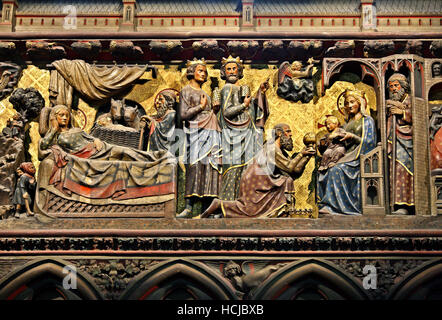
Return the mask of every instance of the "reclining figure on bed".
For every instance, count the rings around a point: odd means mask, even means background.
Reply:
[[[52,108],[49,118],[49,130],[39,143],[39,157],[41,161],[39,169],[36,205],[36,211],[47,214],[59,212],[61,207],[53,205],[54,199],[75,203],[74,208],[82,204],[92,205],[91,210],[101,212],[105,206],[118,204],[123,205],[143,205],[155,204],[173,200],[175,191],[175,158],[167,151],[159,151],[147,152],[128,147],[113,145],[87,134],[81,128],[72,128],[70,111],[65,105],[58,105]],[[122,206],[111,206],[113,212],[117,208]],[[74,209],[65,211],[75,213]]]

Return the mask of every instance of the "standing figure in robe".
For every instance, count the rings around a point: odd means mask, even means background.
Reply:
[[[181,213],[177,215],[177,218],[192,218],[192,208],[195,201],[199,197],[202,201],[204,211],[209,206],[213,199],[218,197],[220,189],[222,164],[221,159],[221,130],[216,116],[212,108],[211,98],[200,88],[207,79],[208,74],[206,65],[204,60],[194,60],[187,63],[187,77],[191,82],[181,90],[179,100],[179,113],[180,117],[184,123],[183,127],[186,134],[186,145],[184,158],[185,168],[185,191],[186,207]]]
[[[411,214],[414,206],[414,184],[413,139],[412,113],[411,100],[409,94],[409,84],[405,75],[399,73],[395,73],[389,78],[387,82],[389,94],[389,98],[386,102],[386,107],[388,111],[387,128],[387,134],[388,140],[387,152],[389,160],[390,182],[390,189],[391,201],[393,201],[394,210],[393,214],[404,215]],[[393,166],[393,148],[392,143],[395,143],[395,163]],[[395,142],[393,142],[393,127],[396,132]],[[395,176],[393,180],[393,170],[395,170]]]
[[[246,166],[252,159],[257,152],[262,148],[263,140],[263,131],[264,125],[269,115],[268,102],[265,94],[269,86],[268,80],[261,84],[256,96],[253,100],[250,94],[250,89],[246,86],[240,86],[238,83],[243,76],[243,68],[242,61],[238,58],[229,57],[228,59],[223,59],[220,71],[221,79],[226,80],[226,83],[220,92],[221,104],[218,116],[219,122],[222,129],[223,175],[223,180],[221,192],[221,198],[224,200],[234,200],[238,198],[239,193],[241,176]]]

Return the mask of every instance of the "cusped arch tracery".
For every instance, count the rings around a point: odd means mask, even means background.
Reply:
[[[407,274],[402,281],[396,284],[392,289],[388,298],[388,300],[442,300],[442,259],[437,260],[432,261],[422,264],[421,266]]]
[[[6,276],[0,283],[0,300],[102,300],[103,297],[98,288],[91,277],[75,268],[71,263],[60,259],[48,258],[42,258],[31,261],[16,269]],[[75,277],[76,288],[64,288],[63,281],[68,273],[75,271],[69,275]],[[70,279],[66,283],[70,284],[74,283]]]
[[[256,291],[253,299],[262,300],[361,300],[365,300],[369,298],[359,282],[353,277],[345,273],[330,262],[323,260],[309,259],[300,262],[298,261],[286,266],[268,278]]]
[[[151,269],[146,271],[139,275],[130,282],[121,296],[121,300],[223,300],[232,300],[237,299],[233,288],[227,280],[223,278],[213,270],[202,263],[195,261],[184,259],[178,259],[161,263]]]
[[[330,82],[334,76],[340,72],[344,66],[350,63],[358,63],[361,70],[360,70],[363,74],[362,78],[367,75],[372,77],[379,87],[380,84],[381,76],[377,66],[373,63],[374,59],[349,58],[345,59],[342,59],[339,61],[334,62],[326,72],[324,78],[324,87],[330,87],[331,83]]]

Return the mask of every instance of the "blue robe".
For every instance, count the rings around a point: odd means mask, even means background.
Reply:
[[[360,215],[362,210],[361,196],[360,161],[360,155],[365,154],[375,148],[377,140],[376,137],[376,129],[374,121],[370,116],[362,116],[363,128],[361,142],[354,150],[348,153],[333,167],[329,169],[324,173],[319,173],[318,184],[318,195],[319,201],[318,205],[319,209],[325,210],[333,214]]]

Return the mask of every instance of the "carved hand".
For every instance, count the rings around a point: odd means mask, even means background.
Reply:
[[[152,122],[153,120],[153,118],[151,116],[147,115],[143,115],[140,119],[140,121],[148,122]]]
[[[340,141],[344,141],[352,138],[353,136],[353,134],[351,133],[346,132],[344,136],[342,136],[344,137],[340,139]]]
[[[394,106],[395,107],[404,108],[403,102],[402,104],[400,101],[396,101],[389,99],[387,101],[386,99],[386,104],[388,108],[390,108]]]
[[[98,151],[100,151],[103,147],[104,145],[102,141],[98,139],[94,139],[94,143],[95,147],[97,150]]]
[[[304,148],[301,152],[302,156],[311,156],[315,155],[316,151],[316,150],[311,148],[305,147]]]
[[[400,108],[396,107],[391,107],[390,110],[390,114],[401,115],[403,114],[404,110]]]
[[[201,106],[201,109],[204,110],[207,104],[207,96],[203,94],[202,93],[200,102]]]
[[[249,95],[245,97],[244,100],[244,104],[246,108],[247,109],[248,109],[251,102],[252,97]]]
[[[267,78],[267,80],[260,85],[260,89],[263,94],[267,93],[266,92],[269,88],[270,87],[269,82],[269,78]]]

